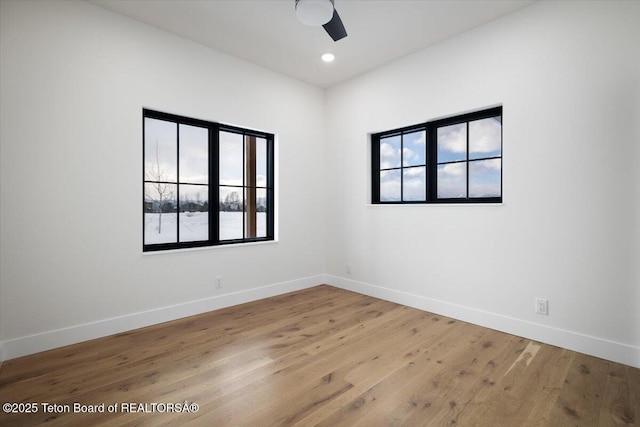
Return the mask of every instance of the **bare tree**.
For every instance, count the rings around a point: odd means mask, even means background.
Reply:
[[[232,212],[241,211],[242,209],[242,202],[239,195],[237,191],[234,191],[226,195],[223,207],[223,210]]]
[[[161,234],[162,226],[162,216],[164,207],[166,203],[174,199],[174,184],[167,183],[168,177],[166,172],[161,167],[159,156],[159,145],[156,139],[155,148],[155,164],[145,165],[145,180],[147,185],[151,185],[155,194],[150,194],[146,190],[146,184],[145,187],[145,199],[151,200],[153,202],[158,206],[159,217],[158,222],[158,234]]]

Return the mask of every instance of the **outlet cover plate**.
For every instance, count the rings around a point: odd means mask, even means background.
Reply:
[[[536,298],[536,314],[544,315],[548,315],[548,300],[543,298]]]

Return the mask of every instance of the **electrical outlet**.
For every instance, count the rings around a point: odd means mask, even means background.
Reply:
[[[219,275],[215,277],[215,287],[218,289],[222,288],[222,282],[223,276]]]
[[[550,314],[548,312],[548,300],[546,299],[540,298],[536,298],[536,314],[546,315]]]
[[[346,266],[346,272],[347,274],[351,274],[352,272],[351,268],[351,264],[349,263],[347,263]]]

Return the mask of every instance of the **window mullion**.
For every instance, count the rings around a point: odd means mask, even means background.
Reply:
[[[403,160],[404,152],[404,133],[400,133],[400,169],[399,167],[400,174],[400,198],[401,202],[404,202],[404,158]]]
[[[275,191],[274,176],[274,136],[267,133],[233,127],[165,113],[143,109],[143,216],[143,251],[157,251],[261,240],[273,240],[274,236]],[[221,130],[225,130],[242,135],[242,182],[236,189],[242,192],[241,202],[243,206],[239,218],[233,219],[231,225],[225,223],[225,227],[242,227],[242,232],[237,234],[240,237],[221,241],[220,214],[221,177],[220,163],[224,157],[220,147]],[[166,197],[165,208],[170,216],[168,201],[171,201],[175,222],[176,230],[162,230],[167,234],[164,240],[147,238],[147,224],[148,220],[146,199],[147,187],[153,184],[165,184],[172,193],[171,197]],[[175,146],[164,152],[176,157],[170,161],[163,159],[165,167],[173,169],[174,179],[164,179],[154,180],[145,175],[148,171],[145,153],[149,150],[147,122],[147,117],[164,123],[164,134],[159,134],[167,143],[171,141]],[[206,145],[208,162],[201,169],[203,174],[209,171],[207,180],[188,179],[187,175],[191,176],[191,169],[188,165],[180,163],[181,153],[191,150],[191,127],[198,127],[208,131],[207,135],[200,134],[202,155]],[[191,203],[191,194],[202,194],[202,186],[206,186],[208,209],[202,219],[207,218],[206,226],[201,220],[200,239],[192,239],[192,233],[187,233],[180,227],[183,222],[190,222],[191,214],[181,216],[181,209],[191,209],[190,204],[183,203],[182,195]],[[257,170],[258,148],[258,139],[265,138],[267,183],[264,187],[267,206],[266,215],[266,235],[258,238],[258,226],[263,218],[258,212],[258,198],[263,190],[258,190],[257,181]],[[184,174],[186,181],[181,181]]]
[[[242,204],[241,208],[242,224],[242,239],[246,238],[246,209],[246,154],[246,136],[244,132],[242,134],[242,177],[241,196]]]
[[[437,173],[438,169],[437,148],[437,127],[432,125],[426,124],[427,144],[426,142],[427,150],[427,161],[428,167],[427,176],[428,174],[427,191],[428,195],[427,200],[431,202],[435,201],[437,198]]]
[[[274,218],[275,214],[275,174],[274,170],[275,164],[275,148],[274,146],[275,142],[273,138],[266,138],[267,150],[267,222],[267,238],[275,238],[275,220]]]
[[[470,171],[469,164],[470,162],[469,157],[470,159],[469,150],[469,123],[467,120],[466,125],[466,161],[466,199],[469,199],[469,169]]]
[[[405,152],[405,135],[415,131],[420,128],[424,129],[426,135],[425,154],[426,177],[425,182],[426,203],[455,203],[482,202],[499,203],[502,199],[503,176],[502,159],[502,106],[432,121],[423,124],[372,134],[371,139],[372,203],[406,203],[405,192],[406,179],[404,173],[407,168],[404,164]],[[499,128],[499,154],[485,157],[471,158],[470,150],[471,146],[471,131],[475,122],[496,117]],[[493,160],[500,161],[498,175],[495,181],[500,183],[494,195],[483,197],[476,195],[476,185],[485,185],[482,181],[486,176],[493,180],[491,172],[478,173],[475,168],[471,168],[471,161]],[[397,169],[400,173],[399,181],[401,194],[397,201],[380,201],[382,172]],[[381,168],[382,154],[381,141],[397,136],[400,138],[401,151],[400,155],[401,163],[398,168]],[[445,128],[459,125],[460,131],[465,133],[463,142],[465,150],[464,156],[451,156],[447,153],[453,149],[448,146],[452,137]],[[445,150],[442,158],[438,158],[439,149],[439,142],[443,144],[442,149]],[[457,173],[453,168],[444,166],[458,164]],[[453,196],[449,187],[458,193]],[[474,192],[472,197],[471,187],[474,183]],[[438,141],[439,137],[447,138],[443,141]],[[439,198],[439,187],[443,198]],[[469,175],[474,169],[474,176]],[[463,184],[465,193],[461,191]],[[440,130],[444,131],[441,136]],[[463,171],[465,176],[461,176]]]
[[[255,238],[257,235],[257,211],[256,188],[256,137],[247,135],[245,138],[245,155],[246,159],[245,170],[246,183],[245,190],[245,203],[247,236],[244,237]]]
[[[425,126],[424,130],[425,138],[424,156],[425,162],[425,192],[424,196],[425,204],[429,199],[428,195],[429,189],[429,168],[428,161],[429,163],[428,154],[428,134],[426,126]]]
[[[180,244],[180,178],[180,124],[176,122],[176,243]]]
[[[209,126],[209,216],[209,239],[210,243],[215,243],[219,242],[219,160],[219,127],[215,125]]]

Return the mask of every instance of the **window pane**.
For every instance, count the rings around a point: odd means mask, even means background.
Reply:
[[[440,163],[461,160],[466,160],[466,123],[452,125],[438,128],[437,133],[437,162]]]
[[[426,164],[426,131],[419,131],[406,134],[403,135],[403,166],[417,166]]]
[[[209,231],[208,220],[208,211],[209,207],[208,200],[208,186],[200,185],[179,185],[180,196],[179,211],[179,238],[181,242],[207,240]]]
[[[176,194],[177,186],[174,184],[152,183],[146,183],[144,186],[144,215],[145,219],[144,230],[144,244],[173,243],[177,241]]]
[[[220,240],[243,239],[243,213],[244,207],[243,192],[243,188],[235,187],[220,187],[219,192],[220,196],[219,207],[220,212],[219,227]]]
[[[181,183],[199,183],[204,184],[208,183],[208,172],[209,168],[208,161],[208,130],[204,128],[180,124],[179,126],[180,146],[179,160],[180,180]]]
[[[457,163],[442,165],[438,166],[437,177],[437,198],[466,198],[467,194],[466,187],[466,162]]]
[[[469,197],[501,197],[501,159],[484,160],[474,161],[469,163]]]
[[[246,188],[244,194],[245,194],[244,199],[244,238],[252,238],[256,237],[256,231],[257,233],[256,224],[257,226],[256,219],[257,208],[256,203],[256,192],[255,188]]]
[[[256,138],[256,185],[259,187],[267,187],[267,143],[266,139],[262,138]]]
[[[380,201],[401,201],[401,187],[400,170],[393,170],[389,171],[380,171]]]
[[[245,199],[244,234],[244,238],[262,237],[266,237],[266,219],[267,193],[267,189],[255,189],[247,188],[245,191]]]
[[[380,169],[386,169],[400,167],[400,159],[401,139],[400,134],[396,136],[383,138],[380,139]]]
[[[145,139],[144,143],[145,159],[144,172],[146,181],[155,181],[176,182],[177,176],[177,123],[149,118],[145,118],[145,123],[144,127]]]
[[[219,163],[220,185],[243,185],[243,155],[244,151],[243,136],[239,134],[221,131],[219,134],[219,148],[220,158]]]
[[[259,189],[256,191],[257,201],[257,233],[256,237],[267,237],[267,189]]]
[[[492,157],[496,157],[501,156],[501,116],[498,116],[469,122],[469,158],[472,159]]]
[[[424,201],[426,198],[426,167],[412,167],[403,169],[403,201]]]

